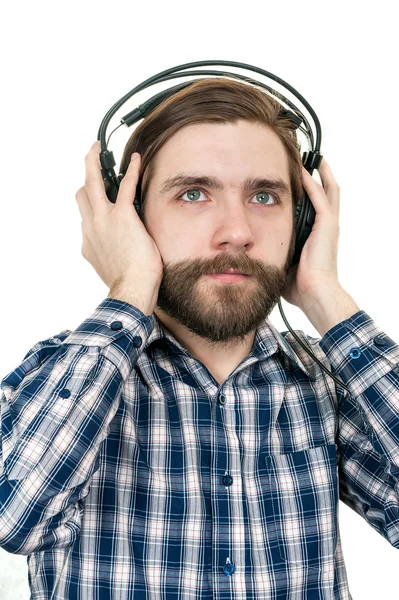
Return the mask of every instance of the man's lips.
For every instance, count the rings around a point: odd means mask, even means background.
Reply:
[[[215,274],[209,274],[208,276],[216,280],[217,280],[228,283],[233,282],[242,281],[248,277],[250,277],[249,276],[245,274],[235,273],[217,273]]]
[[[213,273],[209,273],[212,274],[227,274],[242,275],[246,275],[245,273],[237,271],[238,270],[231,269],[229,269],[223,272]]]

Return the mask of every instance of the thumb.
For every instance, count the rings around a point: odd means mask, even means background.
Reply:
[[[140,172],[141,161],[141,157],[139,153],[135,152],[132,155],[127,171],[121,181],[117,197],[116,204],[124,206],[130,206],[133,204]]]

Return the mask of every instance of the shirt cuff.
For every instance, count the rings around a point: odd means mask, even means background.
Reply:
[[[51,340],[56,342],[61,340],[62,344],[77,344],[87,346],[95,346],[101,349],[101,354],[111,361],[120,371],[125,380],[137,361],[137,355],[141,354],[155,325],[154,315],[146,315],[138,308],[126,302],[111,298],[106,298],[98,306],[89,317],[82,322],[74,331],[66,330]]]
[[[365,311],[360,310],[349,318],[334,326],[321,338],[319,345],[330,361],[332,372],[344,382],[353,397],[358,396],[377,381],[394,369],[399,374],[399,347],[377,324]]]

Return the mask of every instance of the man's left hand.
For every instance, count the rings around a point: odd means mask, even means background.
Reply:
[[[315,221],[310,234],[302,250],[299,263],[290,269],[288,274],[287,283],[282,297],[288,302],[297,306],[303,310],[313,300],[326,295],[329,289],[333,290],[341,287],[338,280],[337,265],[339,230],[340,189],[324,157],[318,170],[321,178],[322,186],[302,166],[302,182],[315,210]]]

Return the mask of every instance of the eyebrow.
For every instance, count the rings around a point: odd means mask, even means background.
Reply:
[[[202,176],[180,173],[175,176],[168,178],[164,181],[160,190],[160,194],[165,194],[172,190],[179,187],[195,185],[199,185],[210,188],[220,190],[224,190],[225,188],[221,180],[215,177],[209,176]],[[283,194],[290,196],[291,192],[290,187],[287,182],[279,177],[273,178],[253,177],[249,177],[243,182],[242,189],[246,192],[261,188],[267,188],[273,190],[279,191]],[[232,188],[240,187],[233,184]]]

